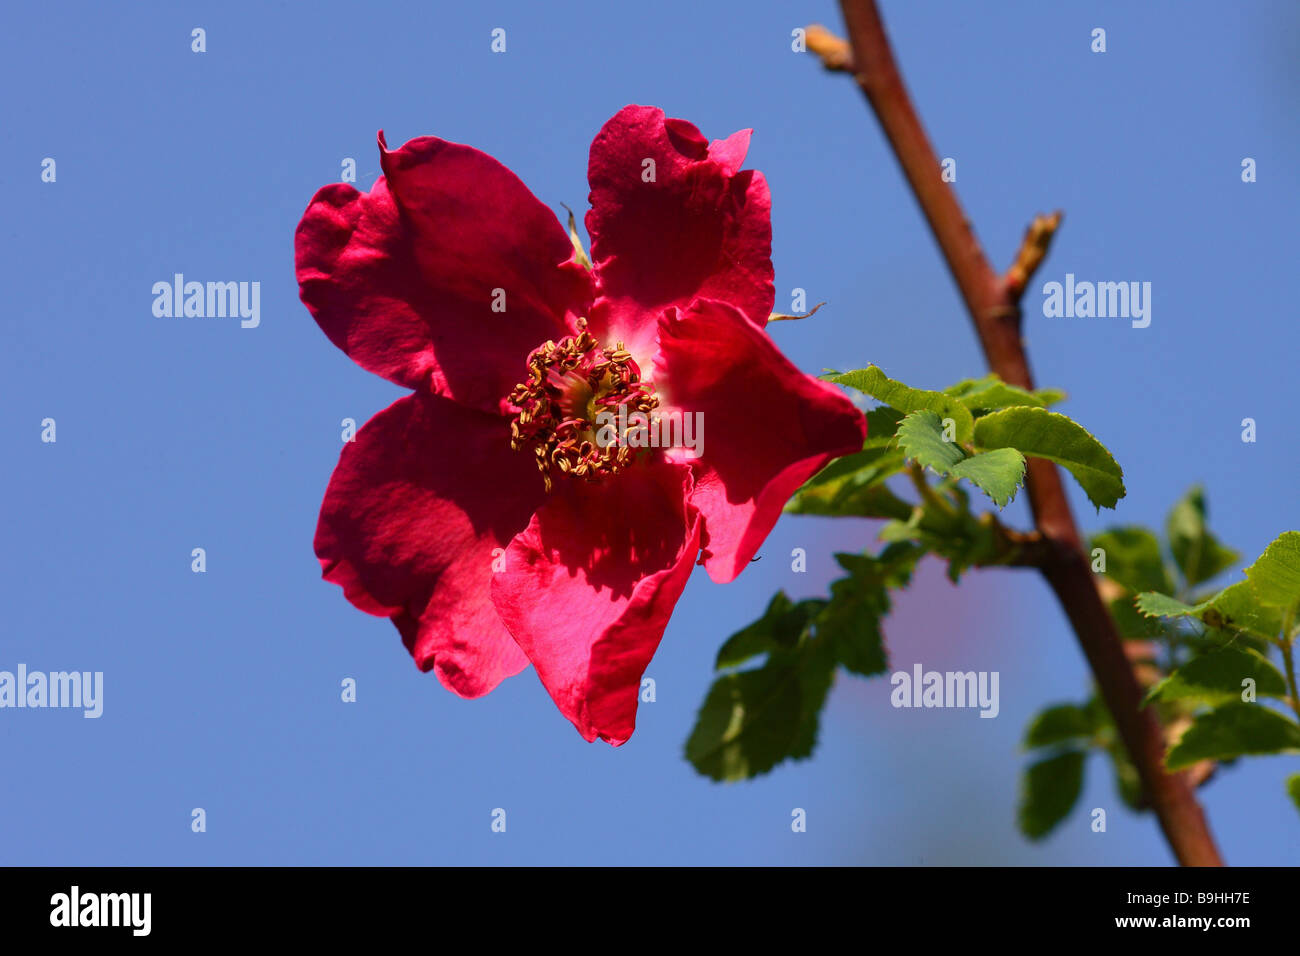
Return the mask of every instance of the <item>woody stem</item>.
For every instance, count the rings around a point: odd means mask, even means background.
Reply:
[[[1177,860],[1183,865],[1223,865],[1203,813],[1185,773],[1170,773],[1164,768],[1165,738],[1155,711],[1142,706],[1143,694],[1111,615],[1097,588],[1057,468],[1045,459],[1029,459],[1026,482],[1033,518],[1047,548],[1040,570],[1063,607],[1130,756],[1139,773],[1147,799]],[[873,109],[928,222],[962,296],[989,365],[1004,381],[1030,390],[1034,386],[1021,333],[1020,294],[1042,255],[1032,258],[1004,279],[992,269],[951,186],[940,176],[940,166],[904,84],[874,0],[841,0],[852,56],[845,59]],[[1055,224],[1040,239],[1043,253]]]

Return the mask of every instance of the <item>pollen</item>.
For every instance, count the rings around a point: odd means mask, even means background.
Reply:
[[[640,368],[621,342],[603,349],[587,330],[585,319],[577,320],[577,334],[546,343],[533,350],[527,360],[527,379],[514,387],[507,399],[519,410],[511,422],[511,448],[532,451],[548,492],[552,490],[555,473],[593,482],[618,473],[631,464],[637,451],[627,444],[628,422],[648,422],[659,403],[653,384],[642,380]]]

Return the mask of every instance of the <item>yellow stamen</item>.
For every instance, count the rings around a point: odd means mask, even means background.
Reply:
[[[626,444],[632,425],[622,435],[612,422],[634,420],[638,414],[648,421],[659,404],[652,383],[641,381],[640,369],[621,341],[612,348],[602,348],[587,331],[585,318],[577,321],[577,333],[557,342],[550,340],[528,355],[526,380],[513,388],[508,398],[518,411],[511,423],[511,448],[517,450],[531,447],[548,493],[553,487],[552,471],[595,481],[620,472],[633,462],[633,449]],[[602,412],[610,416],[601,421]]]

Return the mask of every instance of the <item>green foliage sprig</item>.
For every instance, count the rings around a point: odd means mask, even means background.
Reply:
[[[891,592],[907,587],[918,561],[928,553],[943,560],[954,584],[969,567],[1042,567],[1051,557],[1049,545],[1037,533],[1011,530],[998,517],[1025,481],[1027,458],[1047,458],[1070,473],[1096,508],[1114,508],[1125,493],[1122,470],[1101,442],[1071,418],[1050,409],[1065,398],[1058,390],[1026,391],[990,375],[937,391],[912,388],[872,367],[823,377],[875,399],[863,448],[828,465],[796,491],[785,508],[790,514],[883,519],[880,552],[835,555],[845,574],[831,583],[829,596],[795,600],[778,591],[761,617],[726,640],[716,657],[718,676],[707,695],[685,749],[697,771],[716,780],[745,780],[813,754],[820,712],[838,669],[866,677],[885,673],[889,663],[882,622],[892,607]],[[1195,487],[1169,512],[1163,542],[1150,530],[1134,526],[1110,527],[1091,538],[1093,568],[1109,598],[1109,609],[1147,692],[1144,706],[1157,708],[1168,736],[1167,769],[1189,770],[1198,785],[1242,756],[1300,752],[1300,709],[1293,650],[1300,628],[1300,531],[1285,532],[1233,584],[1208,587],[1241,559],[1208,529],[1204,493]],[[1055,703],[1036,715],[1025,732],[1024,747],[1034,755],[1022,781],[1018,825],[1031,840],[1045,836],[1073,810],[1082,791],[1088,754],[1104,754],[1122,801],[1134,809],[1145,809],[1142,784],[1105,706],[1095,692],[1081,703]],[[995,510],[974,511],[969,487],[985,495]],[[1300,773],[1287,779],[1287,791],[1300,807]]]

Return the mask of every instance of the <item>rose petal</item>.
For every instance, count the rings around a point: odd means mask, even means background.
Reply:
[[[760,328],[766,323],[774,302],[769,191],[761,172],[738,172],[748,147],[750,130],[709,144],[696,127],[683,120],[667,119],[658,108],[627,106],[607,122],[592,144],[589,163],[591,209],[586,219],[596,271],[599,297],[592,310],[591,329],[598,340],[612,344],[620,339],[644,366],[652,356],[656,319],[666,306],[683,306],[699,295],[729,302]],[[655,182],[643,181],[646,159],[654,159]]]
[[[508,424],[500,418],[441,397],[416,394],[402,398],[372,418],[344,449],[325,494],[314,544],[326,579],[342,586],[349,601],[367,613],[392,617],[419,668],[434,671],[443,685],[463,697],[481,697],[528,662],[497,616],[489,596],[495,549],[504,549],[546,496],[532,456],[510,450]]]
[[[527,354],[544,341],[566,335],[574,318],[588,312],[592,294],[590,274],[574,259],[574,250],[557,218],[504,166],[476,149],[430,137],[412,140],[398,150],[388,151],[381,132],[379,139],[384,174],[364,195],[345,183],[326,186],[314,196],[296,232],[296,262],[301,298],[332,342],[363,367],[399,384],[495,411],[512,386],[522,378]],[[492,311],[497,289],[504,290],[504,311]]]
[[[494,575],[491,594],[502,619],[531,661],[559,709],[589,742],[598,736],[616,746],[628,740],[634,729],[640,682],[699,553],[700,517],[685,503],[691,487],[690,469],[661,461],[654,464],[639,463],[621,474],[594,484],[565,479],[525,529],[509,544],[506,572]]]
[[[665,396],[665,408],[702,416],[701,454],[694,464],[696,483],[691,501],[704,516],[704,564],[711,578],[721,584],[731,580],[745,568],[775,524],[792,492],[835,457],[861,450],[866,432],[865,417],[838,389],[801,372],[783,356],[769,337],[728,304],[700,299],[685,310],[667,310],[659,322],[659,351],[655,359],[655,382]]]

